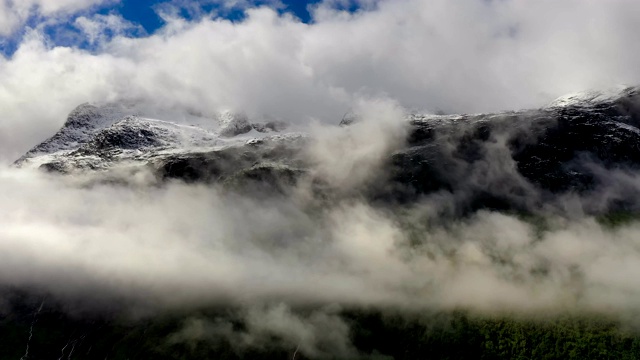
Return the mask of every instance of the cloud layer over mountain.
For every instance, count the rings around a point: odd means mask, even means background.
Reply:
[[[96,46],[91,51],[73,47],[56,47],[39,28],[28,31],[14,56],[0,60],[0,107],[4,110],[0,125],[0,156],[6,164],[59,129],[70,109],[83,102],[125,99],[142,99],[166,106],[206,114],[223,109],[241,110],[253,115],[267,114],[297,122],[307,122],[312,118],[335,123],[359,99],[390,98],[409,108],[451,112],[476,112],[541,106],[559,95],[582,89],[640,82],[640,43],[637,36],[640,3],[632,0],[494,1],[467,0],[460,2],[444,1],[396,0],[371,2],[354,14],[336,10],[329,0],[313,9],[314,22],[306,25],[289,15],[280,15],[269,7],[247,9],[247,19],[237,22],[206,18],[191,22],[164,12],[166,25],[152,36],[141,38],[100,36],[105,32],[127,34],[122,30],[134,25],[113,17],[86,15],[76,24]],[[0,31],[9,32],[35,6],[44,17],[61,12],[72,12],[97,3],[93,1],[37,2],[3,3]]]

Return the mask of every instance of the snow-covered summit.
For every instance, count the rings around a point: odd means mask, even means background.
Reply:
[[[560,97],[551,102],[548,106],[550,108],[572,106],[591,106],[595,104],[611,102],[621,98],[632,96],[639,93],[639,87],[625,86],[620,86],[602,90],[590,90],[568,94]]]
[[[246,143],[248,140],[264,138],[272,132],[278,132],[286,128],[285,124],[277,122],[271,123],[251,123],[247,115],[227,111],[207,117],[191,115],[187,116],[176,116],[176,121],[153,119],[154,113],[144,111],[144,107],[131,103],[90,104],[86,103],[74,109],[68,116],[62,128],[53,136],[36,146],[15,162],[19,166],[39,166],[46,163],[73,159],[83,167],[102,168],[112,162],[152,157],[162,153],[187,151]]]
[[[114,103],[99,105],[86,103],[80,105],[69,114],[63,126],[55,135],[36,146],[26,153],[19,161],[28,158],[40,155],[75,149],[90,140],[99,131],[110,126],[117,121],[129,115],[135,115],[138,113],[131,104],[121,103]]]

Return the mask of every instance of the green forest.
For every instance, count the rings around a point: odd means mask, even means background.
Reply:
[[[37,303],[32,302],[33,308],[16,309],[0,319],[0,359],[19,359],[24,356],[29,335],[32,330],[28,353],[28,359],[49,359],[58,357],[68,359],[307,359],[315,358],[341,359],[532,359],[640,359],[640,334],[621,320],[616,321],[595,315],[583,315],[537,318],[517,316],[483,316],[464,311],[422,313],[357,309],[341,310],[338,315],[349,326],[348,342],[351,349],[348,355],[336,354],[329,344],[318,353],[310,355],[297,350],[295,344],[290,343],[274,334],[270,334],[268,340],[252,346],[240,345],[225,336],[212,336],[189,339],[175,337],[188,319],[207,319],[213,323],[223,320],[236,332],[242,332],[246,327],[238,311],[227,309],[211,309],[185,314],[158,315],[134,320],[123,317],[114,320],[103,316],[70,316],[45,306],[38,314]]]

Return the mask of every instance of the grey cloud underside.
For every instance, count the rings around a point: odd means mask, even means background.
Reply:
[[[611,95],[591,94],[564,97],[541,109],[479,115],[432,115],[408,114],[404,120],[407,130],[406,142],[386,152],[375,178],[350,191],[348,195],[364,197],[374,202],[401,204],[412,203],[425,196],[446,195],[449,207],[441,210],[456,216],[483,208],[525,212],[564,211],[566,197],[579,196],[581,214],[600,214],[610,211],[637,211],[638,190],[621,180],[640,166],[640,88],[630,87]],[[244,115],[225,113],[203,125],[180,125],[171,122],[149,119],[136,112],[134,105],[115,104],[96,106],[84,104],[70,114],[63,128],[50,139],[35,147],[16,162],[18,166],[39,168],[61,173],[96,171],[107,179],[119,177],[126,182],[126,177],[119,170],[152,172],[156,182],[177,178],[189,182],[222,183],[240,191],[258,188],[263,195],[274,189],[278,195],[289,192],[301,183],[310,184],[325,198],[335,194],[346,195],[341,189],[335,189],[313,171],[314,161],[307,153],[313,137],[304,133],[286,131],[286,123],[253,123]],[[342,122],[343,131],[359,132],[359,116],[349,113]]]

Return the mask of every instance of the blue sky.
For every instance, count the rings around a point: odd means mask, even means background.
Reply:
[[[135,23],[141,24],[148,33],[152,33],[163,25],[154,8],[168,1],[164,0],[122,0],[121,3],[104,8],[101,12],[117,11],[126,19]],[[319,2],[321,0],[281,0],[284,7],[281,11],[292,13],[304,22],[308,22],[311,20],[308,10],[308,6]],[[241,19],[243,13],[241,9],[234,9],[230,11],[226,11],[222,10],[220,5],[216,5],[210,4],[201,5],[203,12],[209,12],[213,10],[219,10],[221,17],[227,18],[233,20]],[[267,1],[252,1],[251,6],[269,5]],[[181,14],[186,18],[191,18],[192,14],[187,11],[182,11]]]
[[[16,50],[24,35],[30,29],[42,26],[42,32],[46,35],[50,46],[63,46],[78,47],[83,49],[92,50],[92,45],[83,35],[74,22],[78,17],[99,14],[104,15],[115,14],[140,27],[130,30],[125,35],[133,37],[139,37],[151,35],[163,26],[164,22],[157,12],[167,6],[171,6],[178,11],[179,16],[189,20],[194,20],[201,16],[217,17],[237,21],[244,19],[246,7],[269,6],[277,9],[279,13],[290,13],[304,23],[309,23],[313,21],[309,11],[309,7],[317,4],[323,0],[252,0],[244,2],[235,2],[241,5],[230,6],[231,1],[223,0],[115,0],[74,13],[65,17],[63,21],[44,24],[48,19],[40,15],[32,15],[17,29],[10,34],[4,36],[0,35],[0,53],[10,57]],[[353,13],[359,9],[357,0],[350,0],[336,3],[342,9]],[[112,34],[106,33],[107,38]]]

